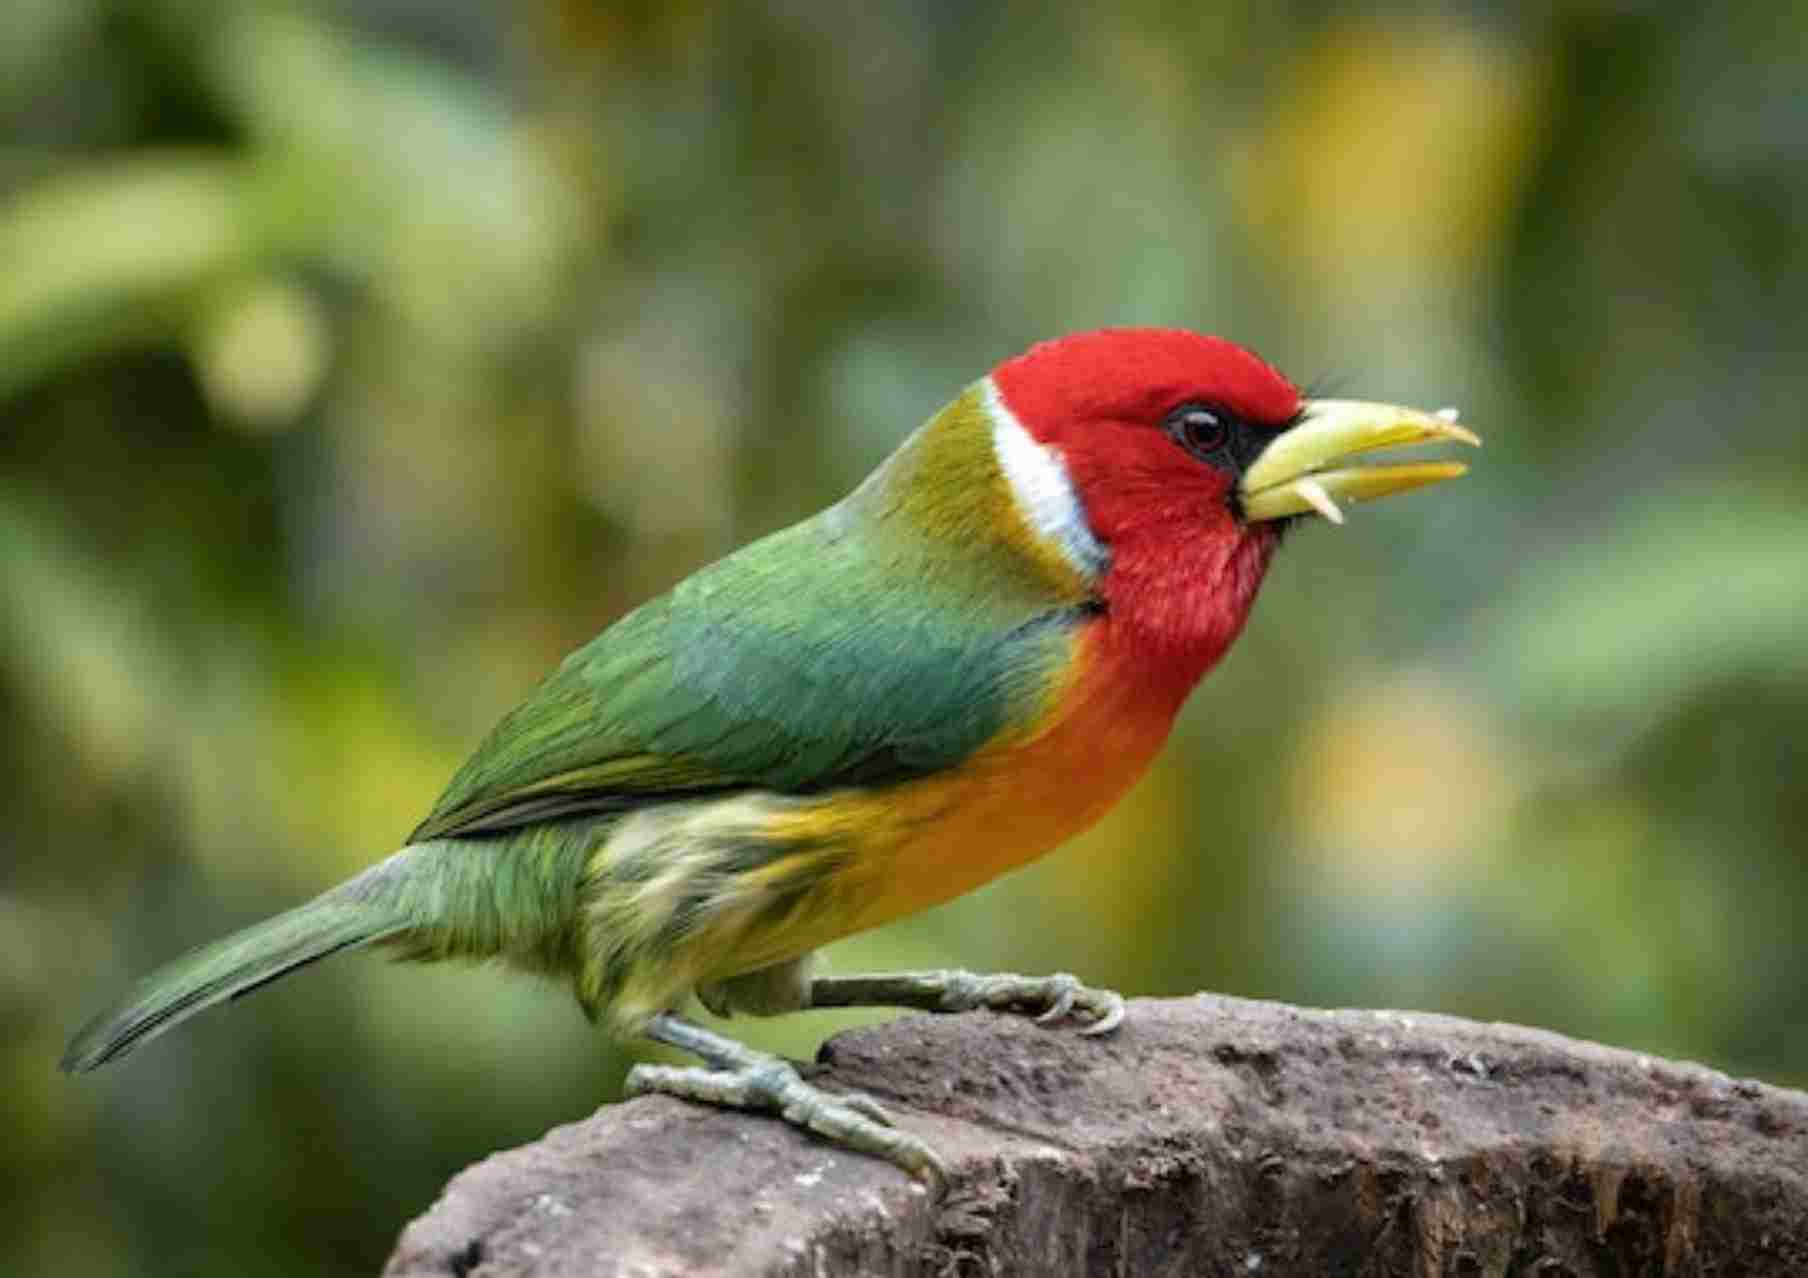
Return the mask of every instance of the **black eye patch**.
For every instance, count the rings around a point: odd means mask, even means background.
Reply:
[[[1240,476],[1273,438],[1275,431],[1256,427],[1217,405],[1193,402],[1184,404],[1171,411],[1164,420],[1163,429],[1176,443],[1201,461]]]

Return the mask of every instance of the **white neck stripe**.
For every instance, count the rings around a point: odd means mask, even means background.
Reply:
[[[989,377],[984,380],[983,402],[992,420],[995,456],[1016,500],[1017,507],[1032,530],[1055,547],[1072,568],[1091,581],[1102,575],[1109,563],[1109,553],[1092,532],[1061,455],[1034,439],[1006,404],[994,381]]]

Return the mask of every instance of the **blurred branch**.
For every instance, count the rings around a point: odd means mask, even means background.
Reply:
[[[1390,1012],[1318,1011],[1203,995],[1190,999],[1137,1001],[1117,1038],[1099,1043],[1003,1017],[911,1018],[838,1036],[823,1047],[820,1081],[882,1097],[902,1123],[934,1142],[955,1169],[950,1197],[939,1205],[890,1167],[813,1142],[778,1123],[650,1098],[623,1104],[468,1170],[401,1236],[388,1275],[592,1272],[607,1274],[1324,1274],[1688,1273],[1801,1274],[1808,1258],[1808,1096],[1517,1027]]]

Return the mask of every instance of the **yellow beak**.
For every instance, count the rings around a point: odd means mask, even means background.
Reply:
[[[1239,492],[1244,517],[1250,521],[1269,520],[1314,511],[1339,524],[1344,520],[1336,501],[1361,502],[1458,477],[1468,470],[1461,462],[1430,462],[1387,466],[1323,469],[1327,464],[1366,452],[1427,442],[1453,440],[1479,447],[1480,438],[1457,423],[1454,408],[1428,413],[1386,404],[1341,400],[1309,400],[1299,422],[1275,438],[1240,479]]]

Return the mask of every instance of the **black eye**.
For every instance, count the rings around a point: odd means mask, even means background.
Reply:
[[[1190,452],[1204,459],[1209,459],[1209,455],[1221,452],[1229,440],[1230,429],[1227,417],[1219,411],[1199,405],[1188,405],[1177,409],[1169,415],[1166,425],[1170,434]]]

